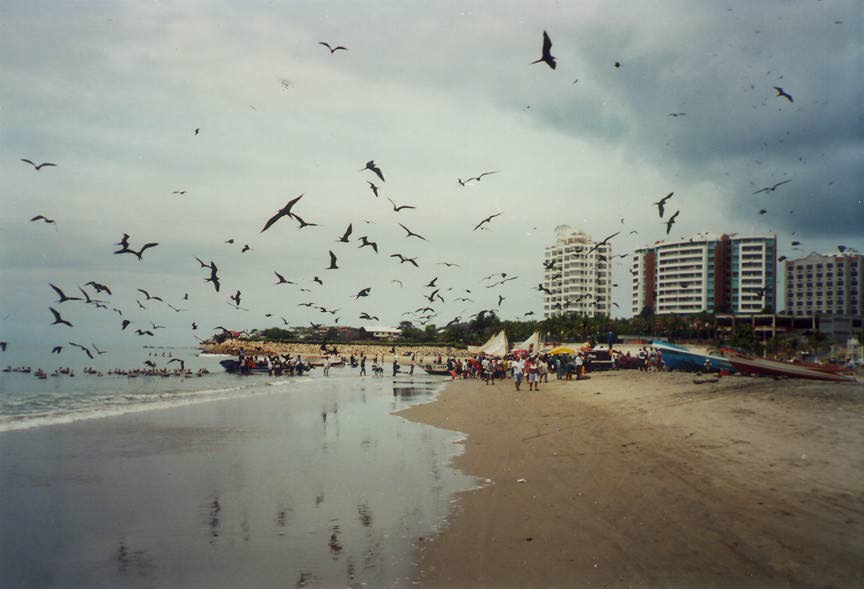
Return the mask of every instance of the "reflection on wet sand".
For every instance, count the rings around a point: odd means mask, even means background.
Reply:
[[[16,562],[29,553],[42,569],[64,579],[64,587],[179,586],[194,578],[203,586],[278,586],[288,579],[297,587],[403,586],[410,580],[412,539],[432,532],[449,511],[447,492],[468,488],[472,481],[444,467],[454,450],[452,434],[393,417],[388,413],[434,395],[435,384],[427,380],[373,381],[331,377],[327,382],[310,381],[301,388],[193,408],[89,422],[40,434],[38,430],[4,442],[34,438],[34,444],[7,444],[0,451],[0,494],[10,500],[0,504],[0,519],[13,529],[38,522],[31,535],[39,541],[28,547],[15,545],[0,554],[0,578],[14,580],[10,586],[35,586],[41,583]],[[61,505],[77,517],[64,519],[64,545],[60,551],[49,549],[57,536],[42,509],[43,505]],[[153,435],[183,431],[183,436],[172,435],[170,445]],[[46,468],[62,459],[65,475]],[[99,522],[106,530],[95,529],[86,522]],[[72,484],[67,473],[81,473]],[[77,563],[71,577],[68,563]],[[124,530],[119,542],[115,530]]]

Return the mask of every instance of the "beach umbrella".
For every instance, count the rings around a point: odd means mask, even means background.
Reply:
[[[547,353],[554,355],[561,354],[571,354],[571,355],[576,353],[574,349],[568,347],[561,346],[554,348]]]

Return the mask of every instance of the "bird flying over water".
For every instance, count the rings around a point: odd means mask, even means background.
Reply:
[[[73,342],[69,342],[70,347],[71,346],[76,347],[84,351],[90,359],[94,359],[92,354],[88,348],[82,345]]]
[[[37,165],[29,159],[21,158],[20,162],[21,161],[30,164],[36,171],[40,171],[44,167],[56,167],[57,165],[53,163],[49,162],[45,162]]]
[[[552,44],[551,40],[544,29],[543,34],[542,54],[540,58],[530,63],[533,64],[541,62],[546,63],[552,70],[556,69],[556,58],[550,54]]]
[[[301,193],[301,195],[293,199],[286,204],[286,206],[278,210],[276,214],[271,217],[265,224],[265,225],[261,231],[261,234],[269,228],[281,218],[285,216],[294,216],[291,212],[292,207],[305,195]]]

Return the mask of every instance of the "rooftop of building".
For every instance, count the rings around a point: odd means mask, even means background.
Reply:
[[[668,247],[684,245],[698,245],[707,243],[721,241],[725,236],[732,241],[765,240],[776,240],[776,235],[766,234],[742,235],[738,233],[733,233],[729,234],[713,232],[699,232],[687,237],[683,237],[677,240],[659,240],[650,245],[645,246],[636,250],[638,252],[648,251],[663,247]]]

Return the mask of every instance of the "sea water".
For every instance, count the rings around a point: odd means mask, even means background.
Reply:
[[[332,368],[328,378],[317,370],[304,377],[239,376],[216,373],[218,358],[197,358],[194,351],[175,351],[194,370],[207,366],[215,373],[201,378],[96,376],[54,377],[41,382],[30,375],[2,373],[0,411],[6,431],[0,431],[0,578],[5,586],[75,587],[402,586],[411,584],[417,550],[445,524],[454,492],[472,487],[476,482],[449,468],[458,434],[406,421],[391,412],[434,399],[443,382],[428,375],[360,377],[354,368]],[[167,361],[159,349],[157,365]]]

